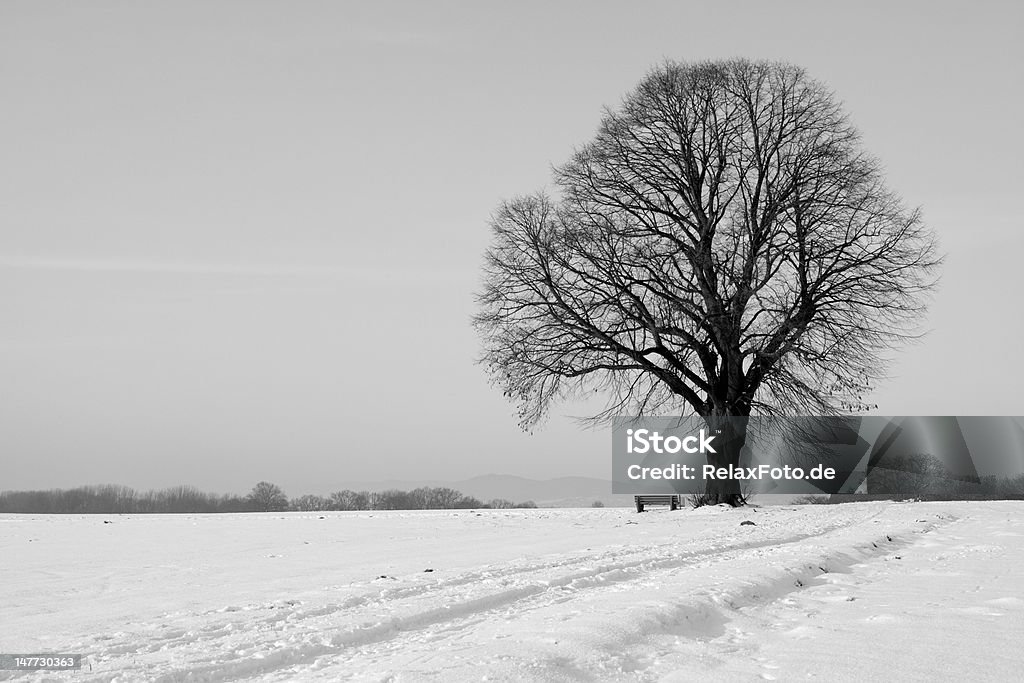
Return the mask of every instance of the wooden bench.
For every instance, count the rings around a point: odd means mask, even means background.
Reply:
[[[652,505],[668,505],[672,511],[678,509],[680,502],[680,495],[636,495],[635,498],[636,511],[639,513],[644,511],[644,506],[649,504]]]

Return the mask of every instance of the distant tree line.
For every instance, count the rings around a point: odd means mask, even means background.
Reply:
[[[504,499],[493,499],[486,502],[453,489],[441,487],[421,487],[410,491],[394,489],[376,492],[343,490],[332,493],[327,497],[307,495],[291,500],[291,509],[304,511],[331,510],[349,511],[364,510],[415,510],[438,509],[486,509],[537,508],[536,504],[531,501],[517,503]]]
[[[927,454],[910,454],[886,458],[884,463],[869,468],[867,474],[867,493],[872,494],[905,495],[938,497],[934,499],[1018,499],[1024,496],[1024,474],[1004,477],[990,475],[978,478],[959,476],[949,470],[942,460]]]
[[[210,494],[189,486],[180,486],[161,490],[140,492],[126,486],[112,485],[85,486],[68,489],[0,492],[0,513],[61,514],[213,513],[287,511],[334,511],[537,508],[533,501],[518,503],[503,499],[494,499],[486,502],[453,489],[423,487],[412,490],[361,491],[341,490],[327,496],[305,495],[289,499],[280,486],[261,480],[246,496]]]
[[[965,478],[951,473],[941,460],[927,454],[910,454],[886,458],[885,462],[869,468],[866,477],[867,493],[824,495],[810,495],[795,499],[795,503],[822,504],[874,500],[907,500],[911,499],[929,501],[958,500],[1024,500],[1024,474],[1006,477],[990,475],[978,478]]]
[[[181,486],[155,491],[139,492],[129,487],[116,485],[97,485],[63,489],[28,491],[0,491],[0,512],[25,513],[89,514],[94,513],[178,513],[201,512],[241,512],[254,511],[253,503],[247,497],[206,493],[189,486]]]

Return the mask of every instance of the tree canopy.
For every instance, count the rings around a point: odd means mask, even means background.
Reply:
[[[558,400],[599,391],[610,400],[598,420],[621,414],[685,413],[702,415],[837,414],[864,403],[864,386],[882,377],[889,350],[914,337],[940,262],[932,233],[884,182],[879,162],[861,148],[861,138],[829,89],[789,64],[733,60],[693,64],[667,63],[653,69],[618,107],[607,109],[595,137],[554,170],[555,197],[541,193],[505,200],[494,213],[475,325],[483,340],[482,361],[494,382],[517,404],[522,427],[532,429]]]

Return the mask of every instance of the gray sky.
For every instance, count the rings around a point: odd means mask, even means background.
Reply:
[[[1022,11],[1018,3],[622,2],[64,2],[0,1],[0,490],[115,482],[143,488],[187,484],[214,491],[245,491],[260,478],[280,483],[288,493],[325,492],[353,479],[458,479],[494,472],[533,477],[610,476],[610,435],[557,416],[532,437],[518,432],[513,407],[486,383],[469,323],[490,213],[500,200],[549,185],[551,168],[594,133],[603,105],[614,105],[658,61],[740,56],[796,62],[835,90],[906,202],[921,206],[949,255],[924,344],[906,351],[875,396],[879,414],[1024,414],[1020,353],[1022,131]]]

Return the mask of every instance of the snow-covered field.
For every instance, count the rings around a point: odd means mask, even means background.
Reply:
[[[1024,503],[869,503],[823,506],[635,512],[625,509],[523,510],[151,516],[0,516],[0,653],[83,653],[83,670],[27,676],[77,681],[280,680],[316,681],[609,680],[1019,680],[1024,660]],[[26,675],[0,671],[0,679]]]

